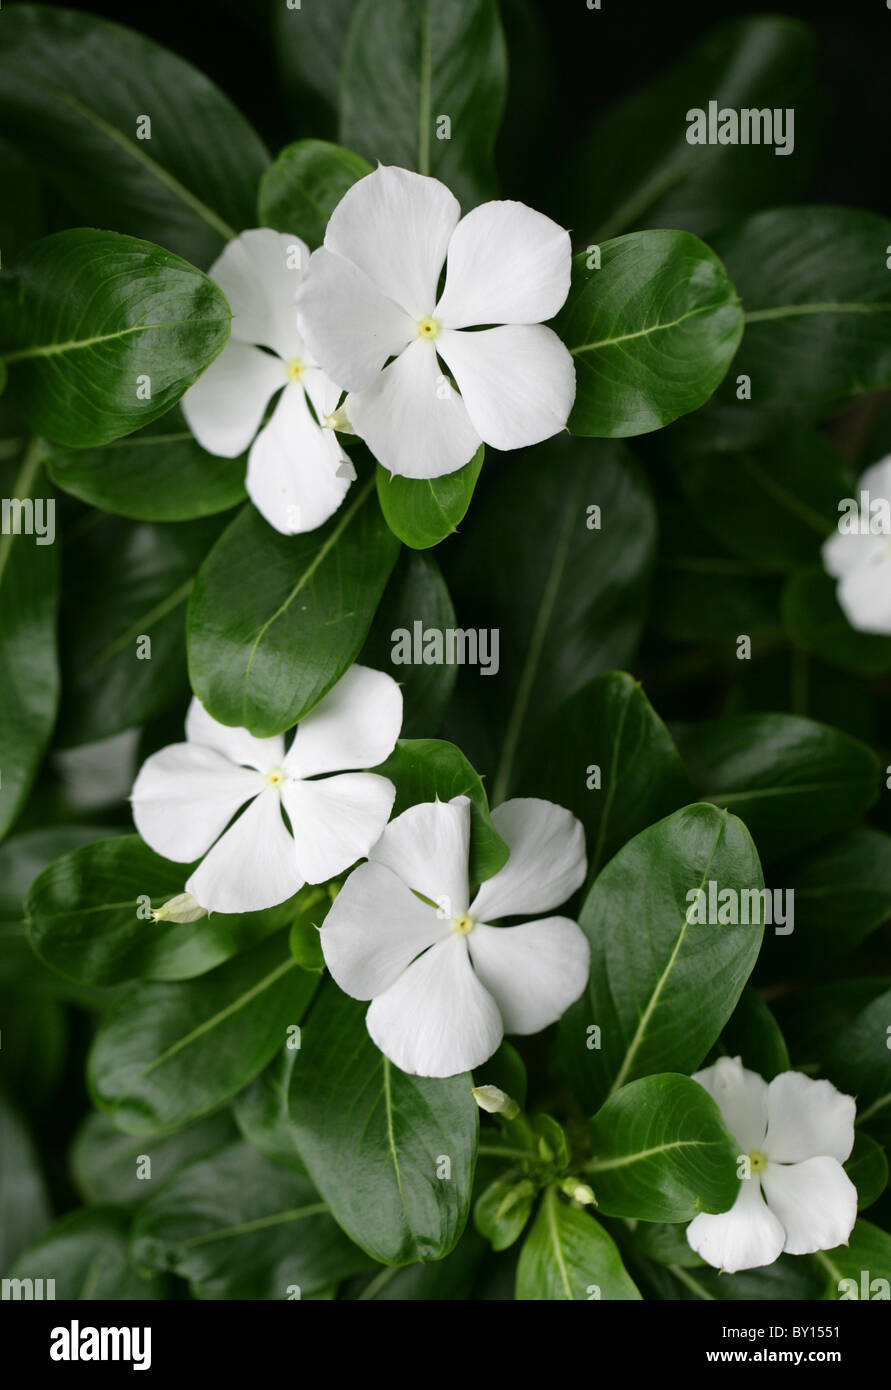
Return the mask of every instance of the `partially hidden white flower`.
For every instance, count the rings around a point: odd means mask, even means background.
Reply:
[[[186,720],[186,742],[168,746],[148,758],[138,774],[131,797],[134,820],[141,837],[159,854],[178,863],[202,859],[184,888],[209,912],[236,913],[265,909],[287,900],[305,884],[325,882],[365,856],[380,836],[392,808],[395,790],[389,779],[374,773],[342,771],[379,765],[394,748],[402,720],[402,691],[389,675],[355,664],[300,723],[286,752],[284,735],[259,739],[244,729],[221,725],[193,698]]]
[[[352,997],[372,1000],[366,1016],[368,1032],[379,1049],[402,1071],[432,1077],[446,1077],[478,1067],[495,1052],[505,1033],[532,1034],[554,1022],[584,991],[589,971],[589,946],[580,926],[565,917],[550,917],[505,928],[491,924],[499,918],[545,912],[564,902],[584,880],[586,861],[583,828],[569,811],[540,799],[516,799],[502,804],[492,813],[495,827],[510,849],[509,861],[469,899],[470,801],[460,795],[447,803],[438,801],[414,806],[391,821],[365,863],[352,872],[331,907],[320,932],[326,964],[337,984]]]
[[[686,1229],[689,1245],[709,1264],[728,1273],[772,1264],[782,1252],[797,1255],[833,1248],[848,1241],[857,1216],[857,1191],[842,1167],[854,1144],[855,1100],[841,1093],[827,1080],[814,1080],[792,1070],[778,1075],[770,1083],[742,1066],[741,1059],[725,1057],[693,1076],[716,1101],[726,1125],[739,1146],[740,1155],[748,1155],[751,1176],[742,1179],[735,1205],[724,1214],[699,1214]]]
[[[248,230],[229,243],[207,273],[224,291],[233,315],[230,338],[224,350],[182,398],[182,408],[189,427],[202,448],[215,455],[234,459],[250,446],[246,482],[249,497],[270,525],[285,535],[317,529],[339,508],[355,473],[334,432],[345,427],[337,408],[342,391],[313,361],[298,330],[295,303],[296,291],[310,259],[309,247],[297,237],[266,229]],[[260,429],[270,399],[278,391],[282,392],[267,423]]]
[[[564,429],[575,397],[575,371],[570,353],[555,333],[542,324],[560,310],[570,286],[571,250],[569,234],[549,218],[516,201],[483,203],[461,219],[459,202],[440,181],[395,167],[380,167],[350,188],[329,218],[323,247],[314,252],[298,293],[298,320],[305,340],[323,368],[351,392],[345,404],[350,421],[380,462],[392,473],[430,479],[457,470],[471,459],[482,441],[504,451],[534,444]],[[437,287],[447,257],[447,274],[441,296]],[[439,358],[458,385],[453,391]]]
[[[850,531],[837,530],[824,543],[822,553],[825,570],[838,581],[836,592],[839,604],[852,627],[866,633],[891,635],[891,534],[883,529],[861,531],[860,527]],[[880,499],[891,505],[891,454],[865,471],[858,484],[859,491],[868,493],[873,502]],[[871,526],[870,518],[864,518],[865,526]]]

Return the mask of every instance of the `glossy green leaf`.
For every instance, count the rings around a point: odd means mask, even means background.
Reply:
[[[228,1101],[262,1070],[286,1038],[288,1026],[298,1024],[318,984],[318,976],[300,970],[288,953],[286,940],[280,935],[225,963],[201,978],[185,983],[134,984],[101,1022],[88,1059],[88,1083],[96,1103],[108,1113],[117,1127],[131,1134],[152,1134],[173,1130],[207,1114]]]
[[[412,479],[389,473],[380,463],[376,472],[377,492],[382,511],[389,527],[398,538],[413,549],[423,550],[436,545],[457,530],[470,505],[484,460],[485,446],[481,445],[473,459],[455,472],[431,479]]]
[[[791,575],[784,591],[782,607],[783,619],[790,636],[797,646],[831,664],[867,677],[885,674],[891,670],[891,637],[858,631],[853,628],[840,607],[836,594],[836,581],[822,569],[813,568]]]
[[[29,427],[59,444],[74,447],[100,446],[150,423],[174,405],[223,348],[229,336],[230,312],[222,292],[200,270],[150,242],[84,227],[57,233],[33,244],[0,279],[0,353],[10,371],[9,390]]]
[[[789,714],[753,714],[674,726],[673,732],[700,798],[731,810],[745,821],[767,862],[852,825],[877,798],[879,765],[875,754],[863,744],[830,727]]]
[[[789,1053],[779,1026],[768,1006],[754,989],[746,987],[716,1046],[713,1060],[722,1055],[741,1058],[744,1067],[757,1073],[769,1081],[777,1074],[790,1069]],[[775,938],[785,946],[789,937]]]
[[[233,1113],[241,1135],[248,1143],[266,1158],[305,1176],[307,1170],[297,1147],[295,1131],[289,1121],[289,1100],[290,1080],[299,1049],[290,1039],[267,1066],[235,1100]]]
[[[822,1298],[828,1301],[873,1300],[887,1300],[891,1283],[891,1235],[872,1224],[861,1219],[856,1223],[848,1245],[817,1253],[813,1258],[823,1275],[824,1283]]]
[[[129,1248],[130,1218],[127,1212],[111,1205],[74,1211],[60,1219],[22,1253],[7,1272],[13,1278],[43,1279],[44,1298],[47,1279],[55,1280],[54,1294],[55,1300],[102,1301],[141,1301],[164,1299],[168,1293],[167,1280],[139,1273],[130,1259]]]
[[[487,1247],[482,1238],[469,1226],[453,1251],[444,1259],[432,1262],[419,1262],[405,1266],[388,1266],[381,1269],[365,1282],[356,1296],[357,1301],[462,1301],[478,1296],[473,1291],[474,1282]]]
[[[134,1225],[132,1251],[137,1265],[169,1270],[188,1281],[194,1297],[202,1299],[296,1299],[317,1294],[332,1284],[367,1267],[368,1260],[339,1229],[309,1181],[272,1164],[245,1143],[237,1141],[184,1167],[140,1209]]]
[[[863,1131],[858,1131],[852,1153],[843,1167],[858,1189],[858,1210],[867,1209],[880,1197],[887,1187],[889,1178],[889,1165],[883,1149],[870,1135]]]
[[[649,433],[702,406],[724,378],[742,336],[743,318],[736,291],[717,255],[694,235],[680,231],[635,232],[602,244],[597,260],[589,249],[574,258],[572,284],[568,299],[553,325],[574,356],[577,388],[568,428],[575,434],[604,437],[626,437]]]
[[[154,1195],[172,1176],[193,1159],[213,1152],[236,1136],[236,1131],[230,1113],[222,1111],[163,1138],[125,1135],[115,1128],[104,1114],[92,1111],[75,1133],[68,1158],[72,1181],[86,1204],[113,1203],[120,1206],[135,1207]]]
[[[372,165],[350,150],[321,140],[305,139],[286,146],[263,175],[258,193],[258,220],[260,225],[300,237],[312,250],[322,244],[328,219],[343,196],[357,180],[372,172]]]
[[[619,1088],[588,1123],[592,1159],[584,1168],[594,1189],[599,1213],[651,1221],[687,1221],[700,1212],[724,1212],[733,1205],[739,1189],[736,1142],[729,1134],[715,1102],[699,1084],[687,1077],[669,1073],[641,1078]]]
[[[289,729],[318,702],[358,656],[400,546],[384,524],[369,484],[349,496],[341,509],[322,529],[290,538],[277,533],[249,506],[227,528],[198,573],[189,607],[189,668],[194,691],[216,719],[266,737]]]
[[[10,504],[0,536],[0,779],[0,838],[6,834],[20,812],[33,781],[56,716],[59,690],[58,661],[56,651],[56,619],[58,599],[58,549],[47,542],[54,501],[45,497],[36,449],[32,447],[16,466],[0,466],[4,497]],[[36,521],[44,528],[43,537],[33,529]],[[28,535],[29,515],[32,533]]]
[[[5,1274],[19,1253],[49,1225],[52,1218],[50,1201],[35,1144],[24,1120],[10,1100],[0,1091],[0,1271]]]
[[[508,1170],[497,1178],[484,1189],[475,1203],[473,1217],[476,1230],[487,1239],[494,1250],[499,1251],[509,1248],[521,1235],[531,1214],[536,1195],[536,1185],[528,1178],[522,1176],[518,1170]]]
[[[455,1246],[469,1215],[477,1140],[479,1112],[471,1092],[472,1083],[468,1074],[439,1081],[405,1074],[390,1063],[372,1043],[365,1026],[366,1005],[346,997],[329,984],[309,1016],[291,1074],[290,1111],[296,1142],[310,1175],[341,1228],[372,1257],[390,1265],[442,1258]]]
[[[696,1070],[731,1014],[757,957],[763,933],[762,924],[699,924],[689,919],[697,890],[718,895],[729,888],[736,895],[761,889],[763,881],[757,853],[745,826],[735,817],[708,805],[695,805],[684,808],[636,836],[600,872],[578,918],[592,949],[591,971],[587,989],[561,1020],[559,1039],[561,1062],[578,1100],[590,1111],[628,1082],[655,1072]],[[738,914],[757,918],[760,905],[737,897]]]
[[[615,1244],[600,1224],[584,1210],[566,1204],[558,1196],[553,1186],[545,1192],[533,1225],[523,1244],[516,1276],[516,1299],[532,1301],[637,1301],[642,1296],[625,1269]]]
[[[233,105],[208,79],[182,59],[139,34],[89,14],[22,3],[5,15],[0,31],[0,129],[30,154],[79,216],[91,224],[146,237],[205,267],[237,231],[253,225],[256,185],[269,159],[261,141]]]
[[[433,0],[360,0],[350,26],[341,70],[340,141],[373,162],[396,165],[439,178],[450,187],[466,211],[496,192],[493,149],[504,102],[507,79],[506,50],[495,0],[467,0],[459,6],[435,4]],[[448,137],[441,116],[449,118]]]
[[[857,1124],[870,1126],[887,1141],[891,1128],[891,1074],[888,1043],[891,1038],[891,989],[873,999],[836,1031],[824,1059],[825,1071],[834,1084],[857,1099]]]
[[[202,975],[286,925],[298,912],[299,898],[264,911],[244,914],[215,913],[188,924],[150,920],[149,913],[182,892],[192,866],[169,862],[153,852],[136,834],[90,843],[60,857],[37,878],[28,895],[26,910],[30,944],[44,962],[64,976],[86,984],[105,986],[136,979],[183,980]]]
[[[345,37],[357,0],[324,0],[325,3],[301,4],[299,8],[291,8],[286,5],[275,6],[268,16],[283,84],[298,115],[314,122],[312,127],[334,132],[339,96],[339,81]]]
[[[179,407],[175,408],[141,431],[98,448],[68,450],[51,447],[46,462],[53,481],[70,494],[91,505],[120,516],[147,521],[186,521],[222,512],[244,501],[245,461],[219,458],[202,450],[187,428]]]

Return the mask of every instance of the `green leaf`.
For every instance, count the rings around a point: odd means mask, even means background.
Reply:
[[[450,187],[466,210],[497,192],[492,150],[503,108],[507,82],[507,55],[495,0],[465,0],[460,6],[435,4],[432,0],[360,0],[349,29],[341,74],[341,142],[373,162],[399,166],[439,178]],[[441,122],[443,114],[449,119],[449,139]]]
[[[36,1149],[26,1123],[10,1100],[0,1091],[0,1272],[5,1274],[22,1249],[42,1233],[52,1219],[50,1202]]]
[[[132,1208],[144,1202],[186,1164],[221,1147],[236,1135],[230,1114],[222,1111],[164,1138],[125,1135],[116,1129],[105,1115],[94,1111],[88,1115],[75,1133],[68,1160],[72,1181],[86,1204],[112,1203]]]
[[[413,549],[422,550],[436,545],[457,530],[469,507],[484,460],[485,446],[481,445],[471,461],[455,472],[431,479],[412,479],[389,473],[381,464],[377,466],[376,481],[379,503],[388,526],[401,541]]]
[[[633,838],[600,873],[578,918],[592,948],[591,972],[586,992],[560,1021],[559,1046],[563,1067],[581,1104],[592,1110],[628,1082],[658,1071],[691,1072],[700,1064],[732,1012],[757,957],[763,933],[762,924],[702,925],[687,920],[695,889],[714,890],[760,890],[763,881],[758,856],[745,826],[734,816],[703,804],[684,808]],[[758,916],[758,902],[748,915]]]
[[[769,1081],[779,1073],[790,1069],[789,1054],[780,1028],[767,1005],[754,989],[747,987],[741,996],[738,1004],[722,1033],[715,1050],[715,1060],[720,1055],[740,1056],[744,1066]],[[789,937],[779,938],[785,944]]]
[[[68,1015],[60,1003],[41,988],[23,988],[18,984],[0,994],[0,1085],[8,1091],[30,1118],[45,1119],[51,1109],[61,1081],[70,1050]]]
[[[891,990],[887,990],[867,1004],[832,1035],[832,1041],[824,1060],[826,1073],[838,1088],[847,1093],[855,1095],[857,1100],[857,1125],[867,1124],[874,1128],[880,1127],[880,1135],[886,1142],[891,1132],[891,1072],[888,1043],[891,1038]]]
[[[474,1290],[474,1282],[487,1247],[481,1238],[472,1227],[468,1227],[450,1255],[433,1263],[420,1262],[406,1266],[385,1266],[364,1283],[364,1287],[356,1295],[356,1301],[467,1301],[471,1296],[478,1297]]]
[[[821,1297],[828,1301],[860,1299],[887,1299],[891,1280],[891,1236],[873,1224],[860,1219],[856,1223],[847,1246],[840,1246],[828,1251],[819,1252],[812,1258],[823,1274],[825,1282]]]
[[[891,671],[891,637],[858,631],[853,628],[840,607],[836,594],[836,581],[823,570],[814,568],[790,576],[783,595],[782,610],[784,625],[797,646],[835,666],[865,676],[881,675]]]
[[[470,878],[473,883],[479,883],[492,876],[506,863],[509,853],[507,846],[495,830],[483,781],[457,747],[445,741],[429,739],[400,740],[390,757],[379,769],[380,774],[389,777],[396,787],[396,797],[390,819],[416,804],[437,799],[447,801],[458,795],[468,796],[471,802]]]
[[[723,808],[730,808],[744,820],[767,862],[852,825],[877,798],[879,761],[866,745],[829,726],[788,714],[746,714],[693,724],[676,725],[672,730],[700,797]]]
[[[508,1170],[487,1186],[475,1202],[473,1215],[476,1230],[487,1239],[494,1250],[499,1251],[509,1248],[520,1236],[531,1214],[536,1195],[536,1186],[530,1179],[520,1176],[519,1170]]]
[[[502,748],[491,799],[497,804],[510,793],[516,758],[536,725],[597,674],[626,665],[632,659],[642,622],[655,543],[655,513],[645,477],[625,446],[615,443],[583,443],[564,436],[525,452],[502,473],[473,517],[447,577],[462,624],[500,631],[500,663],[497,675],[483,677],[468,671],[464,689],[474,702],[460,741],[480,767],[494,761],[493,749]]]
[[[573,811],[586,829],[590,881],[621,846],[645,827],[691,800],[690,782],[671,736],[650,705],[639,683],[623,672],[611,672],[595,678],[556,709],[524,747],[522,761],[513,790],[517,796],[541,796]],[[552,756],[559,747],[560,758]]]
[[[686,1226],[675,1223],[659,1223],[641,1222],[634,1231],[635,1245],[643,1255],[661,1265],[676,1265],[686,1269],[704,1265],[704,1261],[689,1245],[686,1238]]]
[[[743,314],[734,287],[717,255],[694,235],[680,231],[635,232],[602,244],[598,265],[589,249],[574,258],[570,294],[553,325],[575,358],[577,390],[568,428],[575,434],[604,437],[629,437],[657,430],[704,404],[724,378],[742,336]]]
[[[300,237],[313,250],[322,244],[328,219],[343,196],[355,182],[373,171],[373,166],[350,150],[321,140],[305,139],[286,146],[263,175],[258,192],[258,219],[260,225]]]
[[[136,834],[91,842],[64,855],[39,875],[29,892],[26,907],[30,943],[40,958],[58,973],[84,984],[106,986],[137,979],[176,981],[202,975],[286,925],[298,912],[299,898],[264,911],[244,914],[212,914],[190,924],[148,920],[148,912],[182,892],[192,866],[167,861],[146,846]]]
[[[400,547],[384,524],[368,482],[322,529],[292,537],[275,533],[252,507],[246,507],[225,531],[198,573],[189,608],[189,668],[194,691],[218,721],[246,728],[260,737],[287,731],[322,698],[357,658]]]
[[[268,14],[283,84],[300,119],[307,124],[333,131],[336,121],[344,41],[357,0],[324,0],[324,3],[302,4],[299,9],[277,4]]]
[[[152,1134],[177,1129],[226,1103],[261,1071],[284,1041],[288,1026],[298,1024],[317,986],[318,976],[300,970],[288,953],[285,937],[281,934],[188,983],[134,984],[101,1022],[88,1059],[88,1083],[96,1103],[108,1113],[117,1127],[131,1134]]]
[[[659,509],[660,551],[657,575],[659,598],[650,619],[658,632],[674,642],[718,642],[736,661],[737,637],[743,633],[758,639],[781,634],[780,610],[781,578],[765,572],[761,564],[729,556],[724,547],[706,530],[690,505],[671,502]]]
[[[269,1064],[236,1099],[233,1108],[234,1116],[242,1137],[264,1157],[305,1176],[307,1170],[297,1147],[295,1131],[288,1118],[290,1079],[299,1048],[292,1046],[290,1039]]]
[[[806,26],[784,16],[755,16],[733,20],[713,30],[675,65],[645,87],[630,94],[598,120],[568,160],[573,198],[572,217],[592,241],[639,227],[680,227],[704,236],[733,217],[779,201],[792,201],[807,183],[813,161],[818,112],[814,36]],[[705,111],[713,99],[719,109],[795,109],[794,150],[778,158],[773,144],[689,145],[687,112],[697,107]]]
[[[478,1130],[478,1112],[468,1074],[439,1081],[408,1075],[393,1066],[372,1043],[365,1026],[365,1006],[328,985],[310,1015],[291,1074],[290,1110],[296,1143],[313,1180],[341,1228],[372,1257],[390,1265],[442,1258],[455,1246],[469,1215]]]
[[[131,522],[93,514],[91,523],[65,546],[61,612],[63,697],[55,743],[65,747],[92,743],[147,722],[178,702],[184,706],[190,696],[185,649],[186,606],[198,568],[222,528],[216,518],[173,526]],[[114,585],[108,583],[109,573],[115,575]]]
[[[102,445],[148,424],[173,406],[223,348],[229,336],[230,314],[224,295],[206,275],[178,257],[149,242],[108,232],[85,228],[60,232],[34,243],[0,279],[0,352],[10,370],[10,391],[29,428],[64,446],[79,447]]]
[[[294,1299],[319,1293],[332,1284],[367,1267],[367,1259],[338,1228],[309,1181],[268,1162],[248,1145],[237,1141],[184,1167],[139,1210],[133,1230],[133,1257],[138,1265],[169,1270],[188,1281],[194,1298],[205,1299]]]
[[[889,1165],[883,1149],[873,1138],[863,1131],[859,1131],[855,1138],[854,1149],[844,1165],[846,1172],[857,1188],[858,1194],[858,1210],[867,1209],[881,1196],[888,1184],[889,1174]]]
[[[606,1215],[654,1221],[685,1222],[701,1212],[724,1212],[732,1206],[739,1191],[736,1141],[729,1135],[716,1103],[698,1083],[685,1076],[667,1074],[645,1077],[620,1087],[589,1122],[589,1136],[593,1159],[584,1166],[594,1189],[599,1211]]]
[[[43,1279],[44,1297],[47,1278],[55,1281],[54,1297],[58,1300],[99,1301],[139,1301],[164,1299],[167,1295],[167,1282],[161,1278],[143,1276],[132,1265],[129,1252],[129,1214],[111,1205],[74,1211],[58,1221],[20,1255],[8,1273],[11,1278]]]
[[[217,458],[200,448],[186,426],[178,406],[159,420],[127,437],[94,449],[65,450],[51,447],[45,463],[54,482],[70,494],[91,505],[120,516],[147,521],[186,521],[222,512],[245,500],[245,461]]]
[[[53,499],[42,499],[38,449],[34,445],[15,468],[0,468],[4,497],[11,504],[0,538],[0,707],[3,713],[0,730],[0,839],[7,833],[25,802],[55,721],[59,691],[59,678],[56,648],[56,619],[58,599],[58,552],[56,546],[45,543],[51,532],[26,534],[30,510],[33,522],[42,519],[36,500],[43,509],[43,526],[48,525]],[[15,534],[16,520],[23,530]],[[24,505],[15,509],[16,499]]]
[[[257,135],[226,97],[190,64],[139,34],[88,14],[22,3],[5,15],[0,31],[0,62],[4,75],[0,97],[0,132],[7,133],[38,162],[76,214],[93,224],[148,238],[205,267],[237,231],[253,225],[256,186],[269,158]],[[143,114],[151,117],[150,139],[137,137]]]
[[[561,1202],[553,1186],[546,1190],[533,1225],[522,1247],[516,1278],[516,1299],[533,1301],[588,1301],[592,1300],[637,1301],[642,1297],[624,1267],[614,1242],[599,1223],[583,1210]]]

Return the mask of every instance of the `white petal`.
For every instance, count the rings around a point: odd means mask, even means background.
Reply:
[[[539,325],[516,325],[473,331],[442,330],[435,341],[438,349],[455,378],[473,426],[485,442],[498,449],[509,450],[536,444],[564,430],[575,398],[575,368],[569,351],[552,329]]]
[[[253,229],[243,233],[228,244],[208,273],[224,292],[233,315],[231,334],[234,341],[268,347],[286,361],[304,356],[304,346],[297,328],[295,301],[298,286],[309,261],[309,249],[299,237],[266,229]]]
[[[371,860],[386,865],[410,888],[437,904],[450,919],[466,912],[469,894],[468,869],[470,834],[470,803],[467,797],[459,796],[446,803],[439,801],[423,803],[410,808],[391,821],[369,854]]]
[[[787,1071],[774,1078],[769,1085],[767,1097],[768,1121],[765,1151],[773,1163],[797,1163],[815,1156],[831,1156],[843,1163],[853,1148],[856,1105],[853,1097],[841,1093],[829,1080],[815,1080],[795,1071]]]
[[[475,971],[499,1008],[506,1033],[532,1034],[555,1022],[582,993],[587,982],[590,964],[590,951],[586,937],[578,925],[567,918],[555,917],[502,929],[478,922],[466,938]]]
[[[342,872],[368,853],[380,836],[387,822],[395,797],[395,788],[387,778],[368,773],[349,773],[313,781],[289,780],[281,784],[281,794],[294,834],[296,858],[302,875],[310,884],[323,882]]]
[[[258,773],[236,766],[215,749],[184,743],[169,746],[150,756],[143,765],[135,781],[131,798],[134,822],[140,835],[155,852],[175,862],[191,862],[203,854],[222,832],[238,809],[264,789],[264,780]]]
[[[822,549],[822,558],[825,569],[832,576],[839,579],[851,573],[878,563],[883,557],[886,549],[883,536],[863,535],[856,532],[843,532],[835,531],[824,541]]]
[[[693,1079],[703,1086],[716,1102],[728,1129],[739,1145],[741,1154],[763,1149],[768,1116],[768,1085],[760,1075],[743,1067],[740,1058],[721,1057],[714,1065],[693,1074]]]
[[[373,999],[366,1016],[368,1032],[379,1049],[402,1071],[423,1076],[444,1077],[468,1071],[483,1064],[498,1048],[504,1032],[497,1007],[472,970],[464,938],[453,932],[414,961],[388,990]]]
[[[300,382],[315,411],[318,418],[321,423],[336,410],[342,394],[342,388],[335,383],[319,367],[309,367],[302,374]]]
[[[446,284],[435,315],[449,329],[488,324],[535,324],[554,317],[569,293],[571,270],[571,243],[569,233],[548,217],[517,201],[491,201],[475,208],[460,221],[449,243]]]
[[[866,547],[871,547],[862,563],[843,574],[837,589],[838,601],[849,622],[856,630],[879,635],[891,635],[891,539],[881,536],[856,537]]]
[[[438,180],[395,167],[384,166],[360,180],[349,189],[331,215],[325,235],[325,247],[358,266],[382,293],[402,307],[413,320],[432,314],[435,305],[437,285],[451,237],[460,217],[460,206],[448,188]]]
[[[451,924],[437,918],[436,911],[413,894],[392,871],[380,864],[366,862],[353,871],[334,900],[321,929],[320,940],[327,967],[340,988],[356,999],[371,999],[387,990],[424,949],[454,933]]]
[[[847,1244],[857,1216],[857,1189],[839,1162],[832,1157],[814,1157],[802,1162],[788,1165],[769,1162],[761,1178],[767,1202],[785,1230],[785,1252],[796,1256]]]
[[[270,421],[258,436],[250,451],[246,480],[246,487],[251,500],[269,524],[282,534],[294,534],[312,531],[324,523],[340,506],[350,486],[349,479],[338,475],[338,468],[345,457],[333,431],[321,428],[311,414],[302,387],[291,382],[283,392]]]
[[[772,1264],[783,1251],[785,1236],[781,1223],[765,1204],[758,1179],[754,1177],[742,1181],[738,1197],[731,1210],[720,1214],[700,1213],[687,1228],[687,1240],[692,1249],[715,1268],[730,1273]]]
[[[503,868],[482,884],[471,908],[471,916],[489,922],[502,917],[547,912],[565,902],[584,880],[586,869],[585,837],[581,823],[569,811],[548,801],[536,798],[517,798],[496,807],[492,815],[495,827],[510,849],[510,856]]]
[[[346,407],[350,421],[377,459],[392,473],[415,478],[432,478],[451,473],[467,464],[479,448],[480,437],[469,418],[465,404],[441,370],[432,342],[416,339],[378,375],[366,389],[347,396]]]
[[[331,379],[347,389],[362,389],[374,378],[388,358],[400,352],[415,335],[414,323],[396,304],[381,293],[366,275],[349,261],[321,247],[313,254],[299,291],[297,305],[300,331],[313,358]]]
[[[215,749],[236,765],[245,765],[265,773],[281,765],[284,757],[284,739],[281,734],[267,738],[258,738],[245,729],[220,723],[209,714],[197,697],[192,697],[184,726],[189,743],[203,745]]]
[[[198,443],[210,454],[233,459],[245,451],[260,425],[270,398],[287,380],[285,366],[281,359],[253,347],[230,341],[221,353],[182,398],[181,405],[188,426]]]
[[[260,910],[285,902],[302,887],[304,881],[299,872],[294,852],[294,843],[282,819],[280,798],[276,789],[269,787],[252,803],[217,842],[190,877],[185,887],[209,912],[238,913]]]
[[[355,663],[299,724],[295,737],[285,760],[285,766],[296,777],[305,778],[321,773],[353,769],[373,768],[384,761],[393,750],[401,728],[403,709],[402,691],[396,681],[387,674]]]

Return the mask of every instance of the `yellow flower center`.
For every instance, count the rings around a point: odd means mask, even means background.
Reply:
[[[751,1171],[754,1174],[763,1172],[767,1168],[768,1158],[762,1151],[752,1150],[748,1156],[750,1161]]]
[[[294,358],[287,363],[286,370],[289,381],[294,382],[299,381],[305,368],[305,364],[303,360],[298,358]]]
[[[429,316],[424,316],[417,321],[415,326],[418,337],[428,340],[433,340],[438,336],[441,326],[438,320]]]
[[[287,773],[282,767],[275,767],[266,774],[266,782],[271,786],[277,786],[287,779]]]
[[[465,913],[453,918],[453,927],[456,932],[462,935],[468,935],[475,925],[474,919],[468,914]]]

